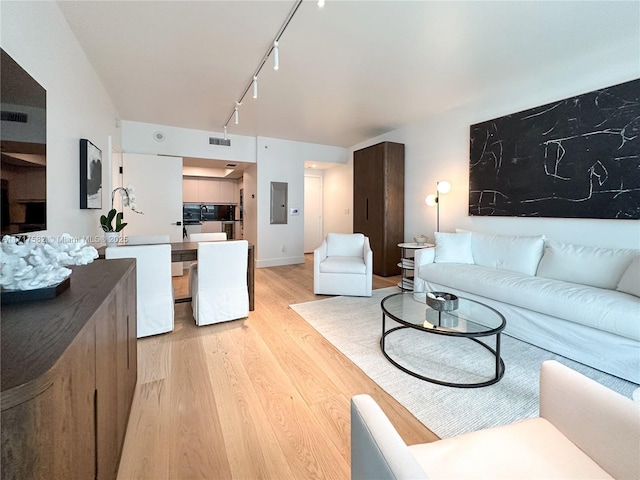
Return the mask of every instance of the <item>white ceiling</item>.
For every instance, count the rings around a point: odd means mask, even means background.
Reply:
[[[639,39],[639,1],[350,1],[328,0],[322,9],[313,0],[304,0],[280,40],[280,70],[274,71],[270,57],[259,75],[259,98],[254,100],[250,89],[240,109],[240,124],[229,123],[229,134],[272,137],[347,147],[383,133],[463,104],[489,90],[547,68],[557,68],[593,50],[608,50],[632,38]],[[220,132],[294,4],[294,0],[280,1],[235,1],[59,1],[60,8],[115,104],[123,119]]]

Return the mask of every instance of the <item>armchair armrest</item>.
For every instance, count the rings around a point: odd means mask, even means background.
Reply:
[[[351,402],[351,480],[388,479],[405,480],[414,480],[427,479],[426,474],[380,407],[369,395],[363,394],[352,397]]]
[[[363,257],[366,267],[367,271],[367,275],[372,275],[373,269],[373,254],[372,250],[370,246],[370,242],[368,237],[365,237],[364,242],[363,253]]]
[[[424,281],[420,274],[420,267],[426,265],[434,263],[435,257],[435,248],[423,248],[415,251],[414,258],[414,292],[423,292],[426,290]]]
[[[325,238],[320,245],[314,251],[314,291],[317,292],[319,291],[319,281],[320,267],[320,263],[327,258],[327,242]]]
[[[614,478],[637,478],[640,471],[640,406],[630,399],[602,385],[555,361],[545,361],[542,365],[540,377],[540,416],[547,419],[564,435]]]

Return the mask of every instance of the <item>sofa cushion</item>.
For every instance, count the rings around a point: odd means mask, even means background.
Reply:
[[[360,233],[352,234],[328,233],[326,238],[327,244],[327,256],[341,256],[362,257],[364,248],[364,235]]]
[[[474,264],[531,275],[535,275],[544,250],[544,236],[524,236],[490,235],[472,232],[471,243]]]
[[[550,422],[542,418],[526,419],[510,425],[477,431],[451,438],[429,443],[409,446],[410,450],[429,478],[448,479],[476,478],[511,479],[612,478],[611,476],[554,427]]]
[[[626,270],[617,286],[617,290],[626,293],[640,297],[640,255],[636,255],[636,256],[629,265]]]
[[[537,271],[537,276],[608,289],[616,289],[623,274],[638,251],[629,249],[612,249],[568,244],[547,240],[545,244],[545,250]]]
[[[366,265],[362,257],[338,256],[327,257],[327,258],[321,262],[319,267],[321,273],[334,273],[357,274],[366,274]]]
[[[502,302],[613,333],[635,340],[640,340],[640,299],[631,295],[613,290],[604,289],[546,278],[521,274],[478,265],[434,264],[420,266],[420,277],[428,281]]]
[[[435,263],[450,263],[473,264],[474,262],[471,247],[471,233],[447,233],[437,232],[434,234],[436,243],[435,250]]]

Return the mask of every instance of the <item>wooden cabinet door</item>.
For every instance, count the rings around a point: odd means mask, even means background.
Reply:
[[[236,190],[235,186],[236,182],[233,180],[220,180],[220,203],[237,203],[235,196],[235,190]]]
[[[95,317],[96,369],[96,413],[97,479],[112,479],[116,476],[119,457],[118,430],[118,383],[117,374],[118,370],[117,325],[118,308],[117,297],[114,289]]]
[[[95,356],[93,323],[87,323],[56,364],[56,372],[51,374],[52,384],[30,400],[3,410],[1,415],[2,453],[2,479],[95,479],[94,400],[95,385],[94,380]],[[41,351],[43,357],[52,353]]]
[[[403,242],[404,230],[404,145],[390,142],[384,142],[354,152],[354,190],[353,223],[354,233],[362,233],[369,237],[373,255],[373,270],[376,275],[386,276],[399,274],[400,270],[397,265],[399,258],[397,244]]]
[[[202,178],[204,179],[199,179],[199,203],[220,203],[220,181],[216,179],[206,179]]]
[[[129,416],[130,408],[137,379],[137,343],[136,308],[136,289],[135,276],[130,274],[121,281],[115,292],[116,296],[117,312],[116,324],[117,334],[117,360],[116,364],[117,386],[117,431],[118,453],[122,449]]]
[[[199,179],[193,178],[189,178],[183,177],[183,202],[192,203],[199,203]]]

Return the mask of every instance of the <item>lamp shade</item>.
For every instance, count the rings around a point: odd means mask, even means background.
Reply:
[[[444,194],[448,193],[451,189],[451,184],[447,181],[440,181],[438,182],[437,183],[437,191],[440,193]]]
[[[425,202],[428,206],[429,206],[433,207],[437,205],[437,198],[435,194],[430,194],[426,197]]]

